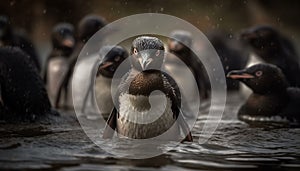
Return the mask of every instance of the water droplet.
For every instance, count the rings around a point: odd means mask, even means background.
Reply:
[[[205,19],[209,21],[210,20],[209,16],[205,16]]]

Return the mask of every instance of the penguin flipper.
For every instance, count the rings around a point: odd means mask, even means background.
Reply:
[[[116,108],[114,107],[106,123],[102,137],[102,138],[107,139],[112,138],[114,134],[115,130],[117,126],[116,120],[117,122],[117,117],[118,113]]]
[[[193,142],[193,138],[190,130],[188,125],[184,119],[182,115],[183,114],[179,114],[177,120],[179,124],[179,125],[183,131],[184,135],[186,135],[186,136],[181,142],[187,141],[188,142]]]
[[[167,74],[166,73],[162,73],[163,78],[166,90],[168,91],[167,96],[171,98],[172,102],[172,110],[174,113],[174,117],[177,118],[177,121],[183,132],[186,136],[181,142],[187,141],[192,142],[193,140],[191,132],[188,125],[183,117],[184,115],[181,109],[181,96],[179,88],[174,79]],[[185,101],[187,100],[183,100],[183,103],[187,102]]]

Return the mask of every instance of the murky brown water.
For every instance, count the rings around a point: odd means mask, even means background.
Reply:
[[[52,124],[38,124],[6,125],[2,124],[0,130],[0,166],[1,170],[144,170],[233,170],[247,170],[252,169],[261,170],[269,168],[276,170],[300,170],[300,128],[295,128],[291,129],[287,128],[274,129],[260,128],[252,128],[236,119],[236,114],[238,107],[242,101],[242,98],[236,95],[229,95],[226,109],[221,122],[219,123],[218,128],[210,139],[205,144],[199,145],[197,140],[206,134],[200,134],[202,126],[206,120],[205,114],[201,114],[193,130],[194,142],[181,144],[175,148],[162,155],[150,159],[136,160],[117,158],[106,152],[93,143],[89,139],[82,130],[77,121],[74,113],[63,112],[63,118]],[[215,123],[212,117],[208,122]],[[205,110],[200,113],[206,113]]]

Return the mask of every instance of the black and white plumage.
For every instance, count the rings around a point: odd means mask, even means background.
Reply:
[[[24,31],[17,31],[12,28],[11,23],[11,22],[7,16],[0,16],[0,46],[10,46],[17,47],[21,49],[26,53],[29,55],[31,61],[32,60],[33,62],[35,67],[37,67],[37,69],[40,73],[41,68],[40,61],[33,44],[29,39],[25,33]]]
[[[0,47],[0,77],[1,97],[2,103],[0,107],[0,116],[1,120],[9,121],[33,121],[44,118],[47,116],[52,115],[57,113],[51,109],[51,105],[45,88],[42,80],[33,62],[31,61],[29,56],[18,48],[10,47]]]
[[[248,86],[253,92],[245,103],[239,110],[238,114],[238,118],[241,120],[251,124],[266,123],[282,123],[290,125],[299,125],[300,119],[300,88],[293,88],[288,86],[288,83],[281,69],[274,65],[268,64],[258,64],[248,68],[244,70],[238,70],[229,72],[228,75],[229,78],[238,80],[242,82]]]
[[[95,96],[98,107],[103,117],[107,119],[111,111],[114,106],[112,97],[111,92],[117,89],[118,84],[116,84],[121,78],[114,77],[114,83],[112,86],[112,81],[114,74],[118,68],[121,63],[128,57],[128,52],[123,47],[119,46],[105,46],[100,49],[99,54],[100,60],[101,60],[100,64],[96,63],[94,65],[100,65],[95,67],[96,69],[94,74],[93,72],[91,79],[90,86],[84,100],[82,109],[82,113],[85,113],[89,99],[90,96],[92,101],[94,100],[94,89],[95,91]],[[96,79],[93,78],[96,74]],[[127,73],[130,67],[126,67],[128,68]]]
[[[59,87],[66,72],[68,67],[68,59],[72,52],[75,44],[74,29],[72,25],[68,23],[58,23],[54,28],[52,34],[52,44],[53,48],[51,52],[46,61],[44,73],[44,82],[47,87],[47,90],[52,103],[53,105],[56,98]]]
[[[59,107],[59,104],[63,93],[64,91],[65,97],[65,101],[67,101],[69,94],[67,90],[70,88],[70,81],[72,78],[75,66],[79,55],[83,47],[88,40],[99,30],[106,25],[106,23],[105,19],[100,16],[94,15],[88,15],[81,19],[80,21],[77,29],[78,31],[77,36],[77,40],[73,51],[68,62],[69,67],[67,71],[59,88],[55,102],[55,107]],[[93,47],[89,47],[89,48],[92,52],[96,52],[99,50],[99,46],[95,45]]]
[[[263,26],[258,26],[248,29],[241,33],[241,39],[248,43],[254,52],[256,54],[265,62],[275,65],[281,69],[285,76],[287,80],[291,86],[300,87],[300,77],[296,73],[300,73],[300,67],[299,58],[293,45],[291,41],[278,31],[274,28],[270,26],[266,26],[262,25]]]
[[[182,115],[181,108],[181,98],[179,90],[174,80],[165,73],[159,70],[162,66],[164,58],[164,47],[162,42],[158,39],[154,37],[141,36],[135,39],[132,44],[130,58],[132,67],[128,74],[126,74],[121,82],[116,95],[115,103],[117,103],[110,115],[105,129],[103,135],[104,138],[109,138],[113,136],[115,130],[122,136],[138,139],[144,139],[158,136],[164,133],[168,130],[167,137],[173,140],[180,139],[180,127],[186,136],[184,140],[188,141],[192,141],[192,137],[189,128]]]

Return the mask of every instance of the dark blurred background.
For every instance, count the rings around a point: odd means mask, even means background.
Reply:
[[[252,1],[246,0],[207,0],[203,1],[195,0],[188,0],[184,1],[180,0],[165,1],[157,0],[101,0],[53,0],[49,1],[43,0],[2,0],[0,6],[1,14],[7,15],[11,18],[12,24],[15,27],[24,29],[35,44],[40,56],[44,57],[49,49],[50,45],[50,35],[52,27],[57,23],[62,21],[73,23],[75,26],[81,18],[87,14],[94,13],[104,17],[110,22],[132,14],[149,12],[170,14],[181,18],[188,21],[196,26],[203,32],[213,29],[224,29],[232,32],[236,32],[253,25],[260,24],[268,24],[273,25],[284,32],[295,43],[299,50],[300,36],[300,21],[298,17],[300,16],[300,1],[294,0],[289,1],[273,0]]]

